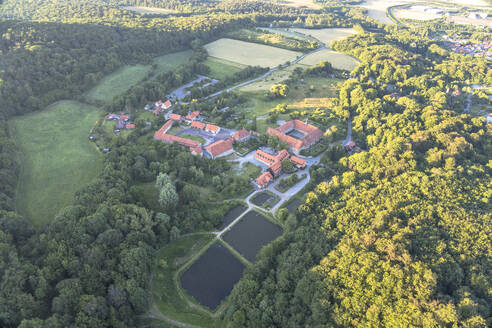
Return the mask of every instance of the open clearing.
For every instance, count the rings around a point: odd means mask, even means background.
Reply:
[[[50,106],[46,110],[16,118],[12,120],[16,142],[22,153],[22,168],[16,200],[17,209],[34,223],[39,226],[51,220],[61,208],[70,205],[76,191],[96,177],[102,166],[101,155],[88,138],[90,130],[96,121],[99,115],[97,108],[73,101],[61,101]]]
[[[156,68],[155,74],[165,73],[175,69],[179,66],[186,64],[189,60],[193,54],[192,50],[187,50],[185,51],[177,52],[154,58],[153,63],[157,65],[157,70]]]
[[[165,15],[175,14],[179,12],[176,11],[171,9],[159,8],[155,7],[135,6],[126,6],[122,8],[124,9],[135,12],[141,14]]]
[[[233,75],[233,74],[242,70],[247,66],[236,63],[216,58],[209,58],[202,63],[210,68],[210,73],[206,75],[217,80],[222,80]]]
[[[134,85],[144,79],[147,74],[151,71],[151,65],[135,65],[133,66],[125,66],[113,73],[107,76],[96,86],[87,93],[86,97],[89,101],[104,102],[110,101],[115,97],[127,91]]]
[[[248,260],[252,262],[256,260],[257,255],[263,246],[271,242],[282,234],[282,229],[278,226],[267,219],[262,215],[254,211],[250,211],[224,235],[223,239]]]
[[[292,28],[291,27],[291,31],[307,35],[312,37],[318,40],[327,46],[334,40],[340,40],[357,33],[354,29],[350,28],[334,28],[316,29]]]
[[[334,68],[344,70],[351,71],[358,66],[359,62],[358,60],[346,54],[329,50],[321,50],[306,57],[300,61],[300,64],[309,65],[315,65],[323,61],[327,61],[331,63]]]
[[[181,277],[181,284],[188,294],[194,297],[200,304],[204,305],[213,310],[217,308],[220,304],[230,293],[235,285],[239,280],[245,267],[243,263],[236,258],[225,246],[220,243],[215,243],[201,255]]]
[[[270,46],[224,38],[205,45],[205,47],[211,57],[213,57],[249,66],[274,67],[296,59],[299,56],[303,53],[294,51],[277,48]]]
[[[396,10],[392,10],[392,13],[396,18],[401,19],[420,20],[424,21],[436,19],[442,17],[442,15],[427,11],[414,9],[394,9]]]

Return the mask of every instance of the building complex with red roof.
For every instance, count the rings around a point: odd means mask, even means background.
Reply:
[[[181,119],[181,115],[172,113],[169,115],[169,119],[176,121],[180,121]]]
[[[277,136],[281,142],[284,142],[288,144],[291,151],[296,154],[299,154],[300,150],[304,149],[319,141],[323,134],[321,130],[314,126],[306,123],[299,120],[292,120],[286,122],[277,128],[275,129],[268,127],[267,134],[271,136]],[[293,137],[286,134],[294,130],[300,131],[303,135],[303,137],[299,139]]]
[[[232,144],[233,144],[233,140],[234,139],[230,138],[229,139],[217,141],[205,147],[205,150],[210,154],[213,159],[231,154],[234,150]]]
[[[190,114],[185,116],[185,119],[188,121],[192,121],[196,120],[199,116],[200,115],[200,111],[194,111]]]
[[[273,178],[272,174],[268,171],[267,171],[263,173],[255,180],[255,181],[260,188],[262,188],[269,184]]]
[[[166,143],[177,143],[182,146],[193,148],[197,154],[200,154],[197,148],[201,149],[201,145],[199,142],[189,139],[183,138],[176,136],[168,134],[167,133],[171,128],[174,122],[173,120],[168,120],[159,130],[154,133],[154,139],[162,141]]]
[[[262,150],[258,149],[254,155],[255,159],[269,166],[268,167],[267,170],[263,173],[255,180],[259,188],[263,188],[276,176],[280,175],[282,168],[282,160],[288,159],[298,168],[305,168],[307,164],[305,160],[295,156],[291,156],[287,150],[283,150],[279,151],[275,156]]]
[[[205,131],[210,132],[216,134],[220,131],[220,127],[212,124],[207,124],[205,128]]]
[[[191,127],[194,128],[198,129],[203,130],[203,129],[205,126],[206,125],[202,122],[197,121],[193,121],[191,124]]]

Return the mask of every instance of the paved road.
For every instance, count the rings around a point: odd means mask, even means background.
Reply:
[[[210,79],[212,81],[200,87],[201,89],[210,85],[213,85],[219,82],[218,80],[212,79],[202,75],[198,75],[198,78],[190,82],[171,92],[167,97],[167,98],[174,99],[181,101],[181,99],[185,97],[190,94],[190,91],[185,90],[191,87],[195,84],[200,82],[206,79]]]

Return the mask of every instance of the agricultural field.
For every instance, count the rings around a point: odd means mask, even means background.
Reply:
[[[153,63],[158,66],[154,72],[154,76],[159,74],[168,72],[175,69],[179,66],[186,64],[189,60],[193,54],[192,50],[188,50],[184,51],[178,52],[157,57],[153,59]]]
[[[135,65],[133,66],[126,66],[107,76],[96,86],[90,90],[86,95],[86,100],[93,102],[106,102],[110,101],[115,97],[127,91],[134,85],[143,80],[151,70],[151,65]]]
[[[300,52],[277,48],[270,46],[224,38],[205,45],[205,47],[211,57],[213,57],[249,66],[274,67],[296,59],[299,56],[303,54]]]
[[[315,29],[291,28],[290,30],[294,32],[304,34],[314,38],[318,40],[327,46],[334,40],[340,40],[357,33],[354,29],[350,28],[335,28]]]
[[[359,65],[359,61],[351,56],[346,54],[330,50],[322,50],[309,55],[302,59],[299,63],[304,65],[308,65],[310,66],[315,65],[323,61],[327,61],[331,63],[333,67],[337,69],[351,71]]]
[[[318,45],[317,41],[308,40],[304,38],[288,36],[282,33],[276,33],[268,31],[264,29],[257,29],[253,30],[249,29],[242,29],[229,32],[226,37],[247,42],[252,42],[286,49],[290,50],[307,52],[316,49]]]
[[[417,9],[409,8],[407,9],[394,9],[391,11],[392,15],[398,19],[420,20],[423,21],[431,20],[439,18],[443,17],[442,16],[442,15],[427,11]]]
[[[73,101],[61,101],[50,106],[45,110],[13,119],[12,123],[15,139],[22,152],[22,170],[16,198],[17,209],[37,226],[42,226],[49,219],[54,217],[60,209],[71,204],[75,192],[96,177],[102,166],[102,158],[94,145],[89,140],[89,133],[99,116],[98,109],[92,106]]]
[[[247,67],[247,66],[236,63],[223,60],[216,58],[209,58],[202,63],[210,68],[210,73],[206,75],[213,79],[222,80],[231,76],[236,73]]]
[[[414,2],[416,1],[406,0],[369,0],[362,2],[359,6],[367,9],[367,13],[369,17],[380,22],[384,24],[396,24],[392,19],[388,17],[387,13],[387,9],[393,6],[405,4]]]
[[[210,234],[202,234],[183,237],[173,242],[161,250],[156,254],[154,264],[152,269],[153,275],[152,286],[152,302],[149,317],[164,319],[164,316],[172,319],[191,324],[209,328],[216,327],[214,320],[209,315],[202,312],[189,306],[187,300],[181,296],[184,292],[178,284],[178,280],[176,279],[177,271],[196,256],[199,256],[200,252],[205,246],[211,242],[214,236]]]
[[[288,28],[266,28],[262,27],[261,30],[264,30],[269,32],[283,35],[288,37],[302,40],[317,41],[315,38],[311,37],[308,35],[295,32]]]

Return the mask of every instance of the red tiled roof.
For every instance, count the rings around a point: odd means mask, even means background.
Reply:
[[[192,140],[179,137],[167,134],[162,134],[158,137],[154,136],[154,138],[158,139],[167,143],[173,143],[175,142],[183,146],[190,147],[197,147],[201,144],[199,142]]]
[[[220,126],[213,125],[211,124],[207,124],[205,129],[208,131],[217,132],[218,132],[220,128],[218,127]]]
[[[128,129],[132,129],[136,127],[136,125],[134,124],[126,124],[125,128]]]
[[[194,120],[200,115],[200,111],[195,111],[190,114],[186,115],[186,117],[184,117],[188,120]]]
[[[190,149],[190,152],[195,153],[198,155],[201,155],[203,152],[202,148],[198,146],[196,147],[192,147],[188,148]]]
[[[303,167],[306,166],[306,161],[302,159],[295,156],[291,156],[290,159],[294,164],[298,165]]]
[[[129,119],[129,115],[122,115],[121,114],[120,119],[125,120]]]
[[[205,150],[211,154],[213,158],[217,157],[226,152],[232,150],[232,138],[225,140],[220,140],[205,147]]]
[[[277,136],[281,142],[285,142],[292,148],[299,150],[304,147],[309,146],[319,140],[323,134],[321,130],[314,126],[306,123],[299,120],[292,120],[287,122],[275,129],[269,128],[266,133],[272,136]],[[302,139],[297,139],[287,135],[285,132],[294,129],[304,132],[305,134]]]
[[[163,105],[164,109],[167,109],[171,107],[172,106],[172,102],[168,100],[166,101],[165,101]]]
[[[273,177],[270,172],[267,171],[263,173],[255,180],[258,185],[258,186],[263,187],[269,183],[273,178]]]
[[[154,138],[159,139],[159,136],[165,134],[172,126],[173,122],[172,120],[168,120],[159,130],[155,132],[154,137]]]
[[[156,107],[156,108],[153,112],[153,114],[157,115],[162,112],[163,108],[162,110],[162,107]]]
[[[244,128],[240,130],[235,132],[232,136],[233,137],[235,141],[241,140],[250,136],[250,133]]]
[[[170,114],[169,118],[172,120],[178,121],[181,120],[181,115],[172,113],[173,114]]]
[[[274,173],[275,177],[276,176],[279,174],[282,168],[282,165],[281,161],[277,161],[268,168]]]
[[[204,123],[198,121],[194,121],[191,123],[191,127],[201,129],[203,129],[205,125]]]

